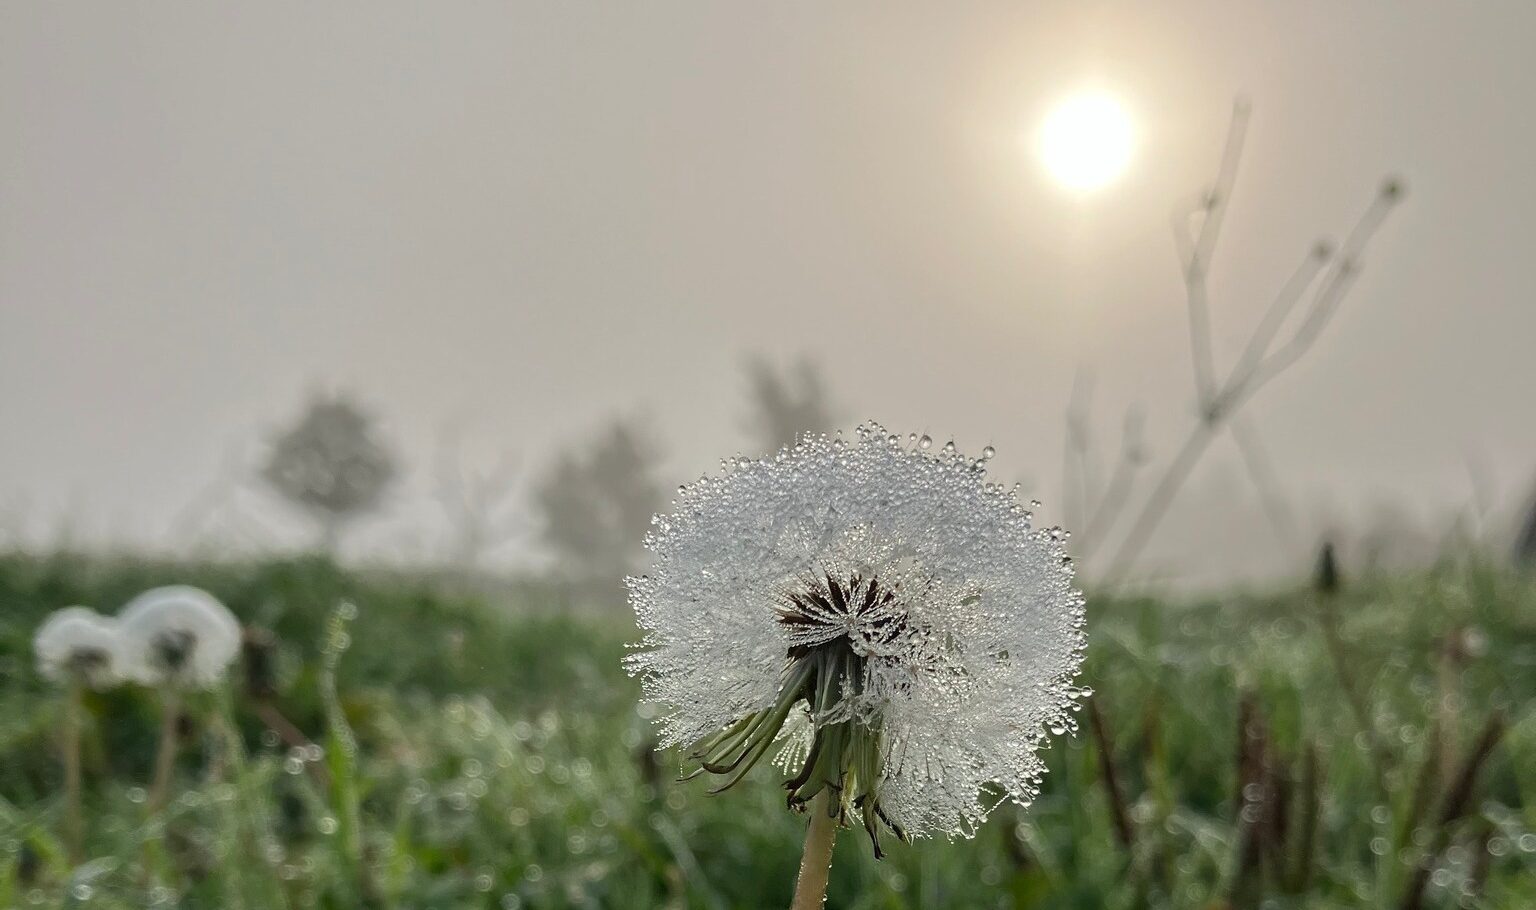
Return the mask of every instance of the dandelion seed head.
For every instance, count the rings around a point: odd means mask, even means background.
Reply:
[[[97,689],[105,689],[121,681],[123,675],[122,642],[117,625],[113,620],[83,606],[71,606],[53,612],[39,628],[34,637],[34,651],[41,675],[54,682],[64,684],[78,684]]]
[[[1084,644],[1083,607],[1059,529],[1037,529],[1011,489],[986,480],[987,459],[966,457],[951,444],[933,450],[930,436],[899,438],[870,422],[850,442],[838,437],[810,436],[770,458],[729,462],[724,472],[681,488],[672,514],[657,517],[646,543],[655,556],[650,574],[629,579],[631,602],[646,636],[628,662],[658,710],[663,745],[688,745],[704,770],[728,775],[727,786],[777,740],[781,765],[800,772],[786,786],[796,807],[827,786],[842,794],[845,812],[862,812],[873,839],[877,820],[899,834],[969,836],[1001,800],[1028,805],[1037,791],[1047,730],[1067,728]]]
[[[169,586],[149,590],[136,597],[123,608],[119,619],[129,671],[138,681],[147,685],[175,685],[207,689],[219,681],[239,650],[241,637],[240,625],[225,606],[206,591],[191,586]]]

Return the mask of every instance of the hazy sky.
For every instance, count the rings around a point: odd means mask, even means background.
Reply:
[[[1527,3],[854,3],[50,4],[4,0],[0,17],[0,501],[36,535],[67,515],[99,535],[160,546],[230,458],[246,460],[316,384],[349,388],[369,400],[416,471],[373,533],[384,543],[428,534],[431,451],[446,425],[457,427],[474,458],[511,447],[534,467],[614,414],[650,413],[680,478],[745,445],[743,356],[814,357],[849,417],[998,448],[997,469],[1058,500],[1063,410],[1078,365],[1093,367],[1106,446],[1127,403],[1145,402],[1154,454],[1165,459],[1190,425],[1188,345],[1168,219],[1174,204],[1210,180],[1235,94],[1254,103],[1247,155],[1213,282],[1219,347],[1229,363],[1269,296],[1318,234],[1342,234],[1388,172],[1404,175],[1412,193],[1370,254],[1356,292],[1311,357],[1255,400],[1252,415],[1298,508],[1396,501],[1425,515],[1470,500],[1469,460],[1513,503],[1536,473],[1536,254],[1535,5]],[[1050,183],[1021,139],[1053,101],[1086,82],[1113,87],[1139,121],[1140,150],[1126,178],[1097,196],[1073,196]],[[1177,563],[1205,537],[1261,556],[1274,548],[1263,526],[1188,506],[1154,558]],[[1218,446],[1197,480],[1207,501],[1258,514],[1228,446]]]

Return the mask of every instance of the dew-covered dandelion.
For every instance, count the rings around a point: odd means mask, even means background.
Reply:
[[[646,636],[628,663],[660,710],[663,745],[682,745],[695,773],[719,775],[717,791],[731,787],[772,750],[785,768],[788,805],[803,810],[816,800],[839,825],[857,818],[879,854],[882,828],[902,839],[925,835],[970,836],[998,803],[1031,803],[1044,768],[1038,753],[1050,732],[1065,732],[1082,691],[1073,684],[1084,648],[1083,607],[1059,529],[1036,529],[1014,491],[985,479],[990,447],[977,460],[913,435],[904,442],[872,423],[860,427],[855,441],[811,436],[767,459],[727,461],[725,473],[681,488],[672,514],[658,517],[646,543],[655,556],[650,574],[629,580],[631,601]]]
[[[239,623],[222,603],[203,590],[188,586],[169,586],[149,590],[132,599],[120,613],[119,621],[130,670],[135,679],[146,685],[186,688],[208,688],[219,681],[239,650],[241,638]]]
[[[63,685],[77,685],[93,689],[106,689],[122,680],[121,638],[115,621],[83,606],[72,606],[55,611],[40,626],[34,637],[34,651],[40,673],[50,681]]]

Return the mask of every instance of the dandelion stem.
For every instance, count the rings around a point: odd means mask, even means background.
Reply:
[[[180,711],[180,701],[176,689],[167,687],[163,694],[160,739],[152,783],[147,803],[150,813],[157,812],[163,807],[168,791],[178,745],[177,729]]]
[[[69,687],[63,727],[63,740],[62,747],[66,795],[66,838],[69,858],[72,864],[77,865],[83,861],[83,823],[81,801],[81,779],[80,732],[83,694],[81,685],[77,681]]]
[[[834,805],[829,805],[829,800],[839,798],[835,792],[825,789],[814,798],[809,807],[810,819],[798,879],[791,910],[820,910],[824,903],[838,822]]]

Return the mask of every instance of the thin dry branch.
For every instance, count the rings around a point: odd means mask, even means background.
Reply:
[[[1235,184],[1249,118],[1249,106],[1240,99],[1235,103],[1216,181],[1202,199],[1199,210],[1175,217],[1175,240],[1181,251],[1190,329],[1192,360],[1197,397],[1203,408],[1213,400],[1217,392],[1207,281],[1210,265]],[[1187,234],[1188,220],[1197,213],[1202,216],[1199,234],[1191,241]]]
[[[1240,408],[1260,389],[1298,361],[1315,344],[1354,284],[1362,254],[1404,192],[1399,180],[1386,181],[1333,258],[1326,243],[1318,243],[1273,299],[1226,380],[1216,381],[1206,278],[1237,173],[1248,120],[1248,106],[1237,102],[1214,188],[1200,207],[1204,214],[1198,236],[1190,237],[1187,223],[1198,211],[1174,217],[1174,235],[1183,268],[1199,418],[1185,442],[1153,488],[1105,571],[1108,582],[1118,582],[1138,557],[1218,430],[1235,428],[1232,421]],[[1281,528],[1289,524],[1272,493],[1276,485],[1254,469],[1265,465],[1255,437],[1238,426],[1235,438],[1274,522]],[[1310,288],[1316,288],[1295,332],[1276,349],[1275,341],[1291,313]]]
[[[1102,540],[1105,531],[1115,525],[1129,499],[1136,476],[1147,460],[1143,431],[1145,414],[1141,407],[1134,405],[1127,409],[1122,428],[1120,456],[1103,491],[1083,525],[1082,538],[1079,548],[1082,558],[1088,558]]]
[[[1229,426],[1229,433],[1237,449],[1250,480],[1257,491],[1264,510],[1282,546],[1294,550],[1299,544],[1300,534],[1295,517],[1285,496],[1278,477],[1260,436],[1243,415],[1234,415]]]

